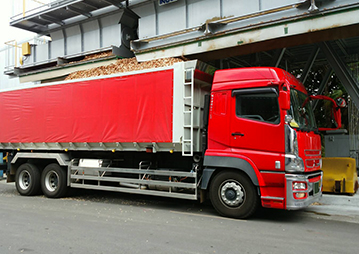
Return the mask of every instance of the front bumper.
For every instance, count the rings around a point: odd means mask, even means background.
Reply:
[[[304,208],[315,202],[319,201],[322,195],[322,188],[323,174],[320,170],[319,172],[308,174],[285,174],[286,184],[286,209],[291,210],[295,210],[299,209]],[[293,190],[293,183],[295,182],[306,183],[307,188],[304,190]]]

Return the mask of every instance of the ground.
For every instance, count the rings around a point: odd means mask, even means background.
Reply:
[[[288,211],[268,209],[261,209],[254,217],[247,220],[236,220],[219,216],[209,203],[201,204],[191,201],[97,191],[79,190],[72,191],[66,199],[48,199],[41,195],[32,197],[23,197],[18,194],[14,185],[0,181],[0,253],[104,253],[247,253],[318,253],[359,253],[358,197],[340,196],[341,200],[351,199],[347,203],[338,205],[342,207],[355,207],[353,212],[345,213],[325,198],[323,204],[318,204],[301,211]]]

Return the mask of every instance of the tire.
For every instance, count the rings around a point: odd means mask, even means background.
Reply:
[[[64,196],[68,190],[67,183],[66,171],[61,168],[58,164],[54,163],[47,166],[46,166],[42,173],[41,178],[41,188],[45,196],[49,198],[59,198]]]
[[[40,172],[38,168],[34,165],[29,163],[24,163],[26,164],[19,165],[21,166],[17,169],[15,178],[16,182],[16,188],[20,195],[27,196],[32,196],[40,193]]]
[[[242,219],[247,218],[254,214],[258,207],[260,202],[257,192],[256,188],[251,181],[247,176],[240,172],[232,171],[223,171],[216,175],[213,179],[210,185],[209,193],[211,202],[213,206],[218,213],[223,216]]]

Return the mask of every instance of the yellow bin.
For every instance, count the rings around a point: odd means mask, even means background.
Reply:
[[[325,158],[322,158],[323,182],[323,192],[338,193],[344,193],[354,195],[358,188],[358,178],[356,170],[356,163],[355,159],[351,158],[337,157],[329,157]]]

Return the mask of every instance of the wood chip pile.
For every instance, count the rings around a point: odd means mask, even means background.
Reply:
[[[85,56],[84,59],[83,59],[79,61],[74,61],[67,63],[69,64],[82,62],[91,60],[95,60],[96,59],[108,57],[113,55],[112,51],[104,51],[106,52],[92,54],[90,55]]]
[[[136,58],[119,59],[115,63],[86,70],[79,71],[69,74],[65,80],[69,80],[85,78],[113,74],[141,70],[153,68],[163,67],[170,66],[177,62],[183,62],[183,60],[176,58],[170,58],[158,59],[145,62],[137,62]]]
[[[102,58],[114,55],[112,53],[112,51],[107,51],[105,52],[94,54],[89,55],[85,56],[85,57],[82,61],[94,60],[95,59]]]

